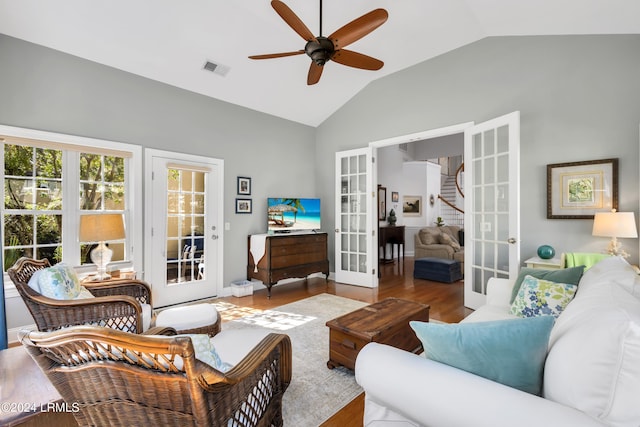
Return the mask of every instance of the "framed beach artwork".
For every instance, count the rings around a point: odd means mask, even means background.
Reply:
[[[251,178],[247,177],[239,177],[241,176],[237,177],[237,194],[240,195],[251,195]]]
[[[248,214],[252,213],[252,200],[248,199],[236,198],[236,206],[235,213],[238,214]]]
[[[551,164],[547,165],[547,219],[593,219],[596,212],[607,212],[618,208],[618,158],[610,159],[565,163]]]
[[[414,196],[409,195],[403,196],[403,200],[402,207],[403,215],[409,217],[409,216],[418,217],[422,215],[422,196]]]

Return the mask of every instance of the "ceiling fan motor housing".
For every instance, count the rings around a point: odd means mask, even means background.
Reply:
[[[317,65],[322,66],[328,61],[332,58],[335,52],[335,48],[333,42],[329,39],[325,37],[320,36],[313,40],[309,41],[305,46],[305,52]]]

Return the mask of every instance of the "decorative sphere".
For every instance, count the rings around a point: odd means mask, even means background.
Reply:
[[[549,245],[542,245],[537,249],[537,253],[540,258],[545,259],[550,259],[554,257],[555,253],[555,251],[553,247]]]

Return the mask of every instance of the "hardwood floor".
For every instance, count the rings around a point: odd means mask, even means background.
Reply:
[[[396,297],[416,301],[430,305],[430,318],[449,323],[457,323],[473,311],[463,306],[463,281],[449,284],[418,279],[413,279],[413,257],[405,258],[403,265],[396,263],[383,265],[379,287],[373,289],[341,284],[333,281],[326,282],[323,278],[313,278],[278,286],[272,289],[271,300],[267,296],[266,289],[255,292],[252,296],[239,298],[229,297],[221,299],[237,305],[263,309],[273,308],[321,293],[328,293],[361,301],[371,303],[390,297]],[[364,411],[364,394],[361,394],[337,413],[324,423],[320,427],[363,427],[362,419]]]

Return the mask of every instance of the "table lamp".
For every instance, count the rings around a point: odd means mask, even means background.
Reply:
[[[105,280],[111,277],[106,271],[107,267],[111,260],[113,251],[105,245],[105,241],[117,240],[125,238],[125,231],[123,218],[122,214],[89,214],[80,216],[80,233],[79,237],[81,242],[99,242],[97,246],[91,251],[90,255],[91,261],[97,265],[97,275],[91,280]]]
[[[622,249],[621,245],[616,238],[638,238],[635,220],[633,212],[616,212],[615,209],[610,212],[603,212],[595,213],[592,235],[597,236],[612,237],[606,252],[613,255],[620,255],[624,257],[629,257],[628,253]]]

